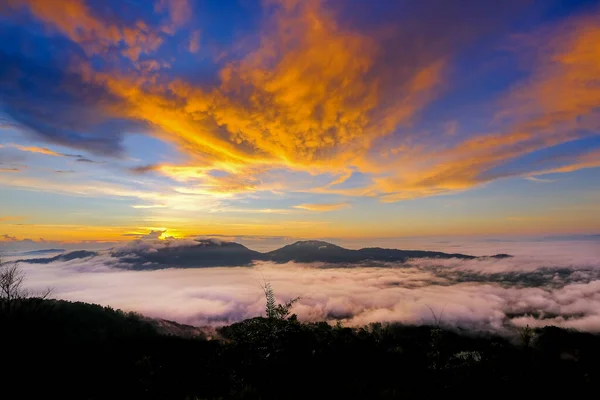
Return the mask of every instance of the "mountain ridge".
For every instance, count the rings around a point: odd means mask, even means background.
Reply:
[[[314,240],[298,241],[269,252],[260,252],[252,250],[241,244],[234,242],[202,239],[196,240],[197,244],[193,245],[179,246],[167,244],[159,248],[127,246],[123,248],[111,249],[107,250],[112,257],[117,257],[121,262],[132,264],[132,269],[143,270],[147,269],[178,268],[196,268],[226,266],[247,266],[257,261],[269,261],[281,264],[290,262],[307,263],[318,262],[328,264],[354,264],[368,262],[405,262],[410,259],[419,258],[449,259],[454,258],[469,260],[483,258],[506,258],[511,256],[507,254],[500,254],[480,257],[458,253],[447,253],[435,251],[390,249],[391,248],[369,247],[358,249],[349,249],[324,241]],[[48,258],[24,259],[18,261],[37,264],[46,264],[57,261],[69,261],[79,258],[96,257],[102,253],[80,250]]]

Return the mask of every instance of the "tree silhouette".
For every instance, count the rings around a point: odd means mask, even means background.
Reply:
[[[275,319],[282,320],[287,319],[290,315],[292,306],[301,298],[297,297],[290,300],[285,303],[281,304],[276,304],[274,290],[269,282],[265,282],[265,285],[262,287],[265,295],[266,301],[266,307],[265,309],[267,318],[271,319]]]
[[[3,305],[10,311],[14,302],[21,299],[28,297],[28,292],[24,289],[23,285],[25,278],[24,272],[19,268],[17,263],[13,262],[6,262],[0,259],[0,297],[3,301]]]
[[[4,261],[0,258],[0,301],[1,306],[5,311],[10,312],[14,307],[15,303],[30,297],[35,297],[39,299],[47,299],[53,290],[48,288],[43,294],[31,294],[24,286],[25,278],[25,274],[19,266],[17,262],[8,262]]]

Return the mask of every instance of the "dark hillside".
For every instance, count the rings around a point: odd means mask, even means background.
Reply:
[[[376,324],[357,329],[318,323],[301,324],[293,318],[286,320],[255,318],[221,328],[219,341],[187,336],[188,327],[175,324],[187,337],[163,335],[152,321],[133,314],[94,305],[61,301],[28,299],[11,305],[10,311],[3,305],[0,318],[4,365],[10,366],[2,378],[16,389],[11,399],[59,398],[64,399],[240,399],[425,399],[441,397],[478,398],[487,393],[508,398],[526,396],[538,398],[566,392],[572,399],[600,390],[600,336],[555,328],[539,329],[531,333],[531,344],[527,346],[497,336],[423,326],[386,325]]]

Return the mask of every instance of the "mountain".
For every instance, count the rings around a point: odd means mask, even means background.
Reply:
[[[327,242],[310,240],[312,241],[299,241],[266,254],[268,259],[280,263],[284,263],[292,261],[299,262],[351,263],[356,263],[368,261],[389,262],[403,262],[411,258],[450,258],[473,259],[477,257],[461,254],[452,254],[430,251],[408,250],[387,249],[375,247],[356,250],[347,249]]]
[[[499,254],[498,254],[490,256],[480,257],[481,258],[492,258],[499,259],[510,258],[514,256],[505,253],[501,253]]]
[[[356,250],[348,249],[327,242],[315,240],[299,241],[270,252],[264,253],[251,250],[241,244],[208,239],[209,240],[196,240],[196,244],[183,246],[179,245],[171,245],[167,242],[164,246],[151,247],[142,245],[111,249],[104,253],[100,253],[88,251],[75,251],[48,258],[24,259],[19,261],[30,263],[45,264],[57,261],[69,261],[77,259],[106,255],[118,259],[118,264],[127,268],[138,270],[143,270],[169,268],[197,268],[227,266],[247,266],[256,261],[271,261],[277,263],[284,263],[291,262],[306,263],[319,262],[329,264],[354,264],[366,262],[404,262],[413,258],[449,259],[504,258],[512,256],[505,254],[499,254],[487,257],[478,257],[462,254],[431,251],[389,249],[373,247]]]
[[[111,252],[111,256],[119,258],[121,262],[132,264],[132,269],[154,269],[174,267],[181,268],[187,268],[229,266],[243,266],[251,264],[254,260],[260,260],[264,258],[262,254],[235,242],[225,242],[213,240],[197,240],[198,244],[193,246],[167,246],[160,248],[132,250],[120,250]]]
[[[21,253],[20,255],[25,256],[31,256],[44,254],[55,253],[63,253],[67,250],[63,249],[42,249],[40,250],[34,250]]]
[[[284,263],[292,261],[299,262],[329,262],[333,263],[350,262],[354,262],[352,255],[353,251],[341,247],[327,242],[314,240],[307,241],[299,241],[276,250],[264,254],[268,260],[280,263]]]
[[[72,261],[72,260],[85,258],[98,256],[97,252],[83,250],[79,250],[47,258],[42,258],[26,259],[18,260],[18,262],[30,263],[35,264],[46,264],[51,263],[57,261]]]

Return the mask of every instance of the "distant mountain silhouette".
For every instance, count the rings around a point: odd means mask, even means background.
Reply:
[[[254,251],[238,243],[213,240],[197,240],[198,245],[186,246],[171,246],[167,245],[156,248],[148,248],[143,246],[139,248],[131,247],[113,249],[108,251],[109,255],[119,259],[119,264],[129,264],[131,269],[140,270],[171,268],[196,268],[226,266],[247,266],[256,261],[270,261],[278,263],[296,262],[301,263],[319,262],[329,264],[353,264],[367,262],[404,262],[413,258],[423,258],[446,259],[454,258],[465,259],[488,258],[456,253],[447,253],[432,251],[387,249],[375,247],[356,250],[347,249],[327,242],[314,240],[296,242],[273,251],[265,253]],[[44,264],[59,261],[65,261],[96,256],[101,253],[81,250],[59,255],[54,257],[23,260],[21,262]],[[488,257],[497,258],[512,257],[506,254],[498,254]]]
[[[250,264],[256,260],[264,260],[263,254],[249,249],[243,245],[233,242],[226,242],[207,240],[200,240],[196,246],[176,246],[160,248],[149,251],[145,249],[137,251],[126,250],[124,251],[117,251],[110,253],[114,257],[118,257],[122,262],[132,264],[134,269],[152,269],[170,267],[186,268],[205,267],[232,266],[245,266]]]
[[[70,260],[92,257],[96,256],[98,253],[96,252],[83,250],[75,251],[47,258],[43,258],[27,259],[19,260],[19,262],[23,262],[37,264],[46,264],[57,261],[72,261]]]
[[[329,262],[333,263],[350,262],[354,262],[350,254],[352,251],[324,241],[311,240],[309,241],[299,241],[276,250],[266,253],[266,259],[280,263],[284,263],[292,261],[301,262]]]
[[[34,250],[21,253],[19,254],[22,256],[31,256],[44,254],[53,253],[63,253],[67,250],[63,249],[56,249],[52,248],[54,249],[46,249]]]
[[[499,253],[501,254],[491,255],[493,256],[479,257],[482,258],[494,258],[499,259],[510,258],[514,256],[504,253]]]
[[[356,250],[347,249],[327,242],[311,240],[309,241],[299,241],[266,254],[268,259],[280,263],[284,263],[292,261],[299,262],[351,263],[370,261],[386,262],[385,261],[403,262],[411,258],[450,258],[473,259],[478,257],[461,254],[450,254],[441,252],[427,251],[387,249],[375,247]]]

